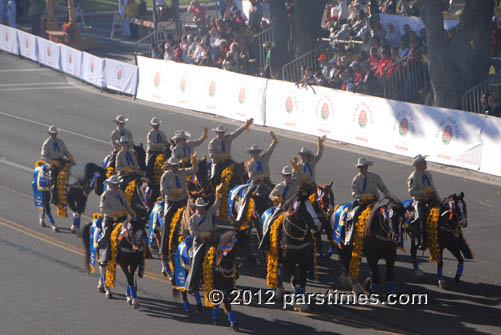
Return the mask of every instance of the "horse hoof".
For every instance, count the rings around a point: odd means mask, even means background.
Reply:
[[[214,325],[218,325],[218,319],[214,319],[212,320],[213,324]]]
[[[140,306],[139,301],[135,298],[132,299],[132,304],[134,309],[138,309]]]
[[[460,276],[456,275],[454,279],[454,285],[457,286],[459,285],[460,281]]]
[[[110,290],[106,290],[106,298],[108,299],[112,299],[113,297],[113,296]]]
[[[203,311],[203,307],[201,303],[198,303],[196,307],[196,311],[197,315],[201,315]]]
[[[414,269],[414,275],[418,278],[423,278],[424,276],[423,270],[422,272],[420,269],[416,269],[415,271]]]
[[[97,291],[100,293],[104,293],[106,292],[103,285],[98,285],[97,287]]]
[[[439,281],[438,279],[438,284],[439,288],[444,289],[446,289],[446,283],[444,279],[440,279]]]
[[[353,285],[352,292],[356,294],[360,294],[364,292],[364,290],[362,286],[358,281],[357,283]]]
[[[231,327],[234,331],[238,331],[239,329],[238,323],[236,322],[231,324]]]
[[[76,234],[78,232],[78,228],[74,225],[72,225],[70,229],[71,233]]]
[[[304,303],[305,304],[299,304],[298,307],[298,311],[301,312],[307,312],[309,308],[308,304]]]
[[[43,219],[40,219],[40,223],[39,221],[41,227],[46,227],[46,225]]]
[[[127,295],[126,300],[128,304],[128,305],[132,306],[132,297],[128,296]]]
[[[51,226],[51,227],[53,231],[57,233],[58,232],[58,228],[54,225]]]

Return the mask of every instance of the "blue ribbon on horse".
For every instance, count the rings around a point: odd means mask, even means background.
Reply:
[[[166,201],[162,201],[155,204],[155,205],[151,213],[150,212],[149,223],[149,228],[147,246],[150,247],[152,243],[155,230],[162,227],[163,225],[163,215],[162,215],[165,202]]]
[[[230,190],[229,195],[227,215],[231,219],[233,218],[233,214],[232,211],[236,200],[240,200],[245,194],[246,189],[251,185],[249,184],[242,184],[244,185],[239,185]]]
[[[188,254],[188,250],[190,249],[192,244],[193,238],[190,236],[184,241],[179,244],[177,248],[176,254],[174,260],[174,280],[175,284],[174,289],[184,290],[186,282],[187,272],[189,269],[191,263],[190,258]]]
[[[43,208],[44,206],[44,202],[43,189],[40,188],[48,186],[48,181],[41,175],[39,174],[44,174],[42,170],[43,166],[38,166],[40,167],[35,168],[33,175],[32,185],[34,200],[34,206],[36,207]],[[46,184],[46,186],[40,185],[42,184]]]
[[[97,242],[100,238],[100,236],[102,232],[101,228],[103,217],[98,218],[100,219],[95,220],[91,226],[90,230],[89,249],[90,253],[89,254],[89,268],[91,269],[91,273],[94,273],[97,257],[97,250],[98,244]]]
[[[345,203],[347,204],[340,205],[338,209],[336,211],[334,215],[333,234],[332,239],[333,237],[333,242],[336,243],[339,248],[342,248],[341,238],[345,223],[347,215],[350,209],[351,209],[352,203]]]

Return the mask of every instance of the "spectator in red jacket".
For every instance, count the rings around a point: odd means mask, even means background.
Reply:
[[[371,70],[373,71],[377,71],[379,64],[380,58],[378,54],[378,48],[376,47],[372,47],[370,50],[368,61],[371,65]]]
[[[391,53],[389,48],[384,48],[383,51],[382,56],[379,61],[378,67],[376,73],[377,76],[381,77],[387,74],[386,70],[392,66],[393,62],[391,58]]]

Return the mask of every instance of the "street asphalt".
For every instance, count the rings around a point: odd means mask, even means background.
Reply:
[[[143,102],[97,90],[59,73],[7,54],[0,54],[0,334],[154,334],[233,333],[221,311],[221,325],[215,326],[210,323],[210,312],[207,308],[202,316],[186,317],[180,302],[173,299],[169,284],[160,277],[160,263],[157,259],[147,262],[147,274],[139,283],[140,310],[133,310],[124,301],[125,277],[118,271],[114,299],[108,300],[96,290],[97,276],[85,274],[82,243],[76,236],[69,233],[70,219],[55,218],[61,232],[55,233],[38,225],[37,212],[33,205],[31,182],[34,163],[40,158],[41,144],[47,136],[47,125],[54,124],[61,129],[60,136],[78,162],[91,161],[99,163],[110,149],[109,138],[114,125],[113,120],[118,113],[130,118],[127,127],[133,132],[135,143],[145,142],[151,116],[157,116],[163,121],[162,129],[171,137],[176,129],[185,129],[198,138],[204,126],[212,128],[220,122],[231,128],[238,126],[239,122]],[[428,304],[401,306],[310,306],[308,313],[299,313],[276,306],[234,306],[242,332],[253,334],[389,334],[501,334],[500,303],[501,296],[499,259],[501,234],[498,224],[500,215],[500,178],[487,178],[471,172],[431,164],[432,174],[441,196],[464,191],[468,206],[469,226],[463,231],[476,256],[474,261],[466,261],[462,281],[458,287],[452,286],[457,262],[446,250],[444,272],[449,284],[447,289],[439,289],[436,284],[436,265],[427,260],[427,254],[421,257],[421,268],[426,274],[424,279],[414,278],[408,253],[399,252],[396,268],[396,291],[403,293],[428,293]],[[411,169],[409,160],[379,152],[335,143],[328,143],[323,157],[317,168],[318,183],[326,183],[333,179],[336,204],[350,201],[350,185],[356,170],[354,163],[362,154],[375,162],[370,170],[379,174],[393,193],[401,199],[408,199],[406,181]],[[280,181],[278,173],[302,145],[315,146],[316,138],[276,130],[279,142],[270,163],[273,182]],[[319,281],[309,281],[307,291],[324,292],[328,289],[344,289],[339,282],[339,263],[336,255],[321,264]],[[250,130],[235,140],[232,155],[238,162],[247,158],[245,151],[253,142],[265,148],[271,140],[267,128],[252,126]],[[237,285],[241,288],[266,289],[264,265],[249,266],[243,269]],[[98,209],[98,197],[90,195],[85,216],[89,217]],[[369,273],[364,258],[361,268],[361,278]],[[207,142],[197,149],[199,156],[206,155]]]

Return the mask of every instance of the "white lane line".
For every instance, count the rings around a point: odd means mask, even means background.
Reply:
[[[0,159],[0,163],[2,163],[16,168],[31,173],[33,172],[34,168],[30,168],[8,160],[3,157],[1,158]]]
[[[110,142],[99,139],[82,134],[68,130],[62,129],[63,128],[58,128],[60,131],[77,136],[90,140],[109,145],[111,146]],[[0,112],[0,116],[1,115],[19,120],[38,125],[46,127],[50,126],[47,124],[33,120],[25,118],[15,115],[3,112]]]
[[[68,86],[54,86],[52,87],[39,87],[19,88],[0,88],[0,92],[11,91],[18,91],[37,90],[48,90],[67,89],[77,89],[76,87]]]
[[[0,70],[0,73],[7,72],[25,72],[42,71],[50,71],[50,69],[46,68],[32,68],[28,69],[12,69]]]
[[[0,87],[7,87],[26,86],[37,86],[56,85],[63,85],[68,83],[64,82],[60,81],[62,82],[52,82],[34,83],[16,83],[0,84]]]

